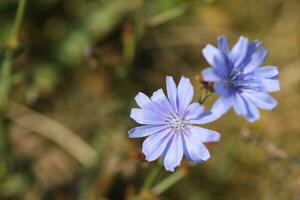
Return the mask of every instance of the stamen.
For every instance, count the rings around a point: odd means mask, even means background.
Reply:
[[[183,118],[177,113],[170,113],[167,117],[165,121],[166,121],[173,130],[177,132],[177,131],[181,132],[185,129],[188,128],[189,124],[190,123]]]
[[[253,90],[259,92],[260,92],[263,90],[262,85],[259,79],[257,79],[250,74],[244,74],[242,70],[233,70],[230,76],[225,82],[226,86],[233,89],[237,91]]]

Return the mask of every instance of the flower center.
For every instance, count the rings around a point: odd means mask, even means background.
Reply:
[[[262,85],[260,80],[256,78],[253,74],[249,73],[250,74],[244,74],[243,71],[239,70],[233,70],[231,74],[225,82],[226,86],[234,90],[239,92],[247,90],[262,91]]]
[[[189,123],[177,113],[170,113],[166,119],[165,121],[166,121],[173,130],[177,132],[177,131],[181,132],[188,127]]]

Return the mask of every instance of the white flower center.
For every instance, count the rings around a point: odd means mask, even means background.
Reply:
[[[178,131],[181,132],[189,126],[189,122],[187,121],[183,118],[177,113],[170,113],[166,119],[165,121],[166,121],[173,130],[173,131],[178,132]]]

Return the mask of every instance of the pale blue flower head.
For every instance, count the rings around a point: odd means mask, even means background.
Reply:
[[[222,36],[218,38],[218,48],[208,44],[203,50],[203,55],[211,67],[204,69],[202,73],[204,81],[213,82],[215,92],[221,97],[213,104],[212,112],[220,116],[227,112],[232,106],[238,115],[242,115],[246,117],[248,121],[252,122],[260,118],[260,114],[258,108],[270,110],[277,106],[277,101],[267,93],[277,91],[280,89],[278,77],[278,69],[274,66],[261,66],[268,53],[267,49],[261,47],[261,42],[257,40],[249,41],[248,38],[241,36],[238,41],[230,51],[225,37]]]
[[[182,77],[177,87],[172,77],[166,76],[167,98],[162,89],[160,89],[153,93],[151,98],[140,92],[135,98],[136,102],[140,108],[132,108],[130,118],[143,125],[132,129],[128,132],[130,138],[147,137],[143,144],[142,150],[147,161],[153,161],[162,156],[163,163],[167,171],[174,171],[175,167],[180,165],[183,155],[189,160],[199,163],[208,160],[210,156],[209,152],[203,143],[210,142],[218,142],[221,136],[217,132],[196,126],[194,124],[204,124],[215,120],[213,115],[208,111],[207,111],[198,103],[191,103],[194,94],[193,87],[188,78]]]

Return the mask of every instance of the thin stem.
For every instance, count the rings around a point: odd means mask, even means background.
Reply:
[[[0,160],[5,161],[4,163],[3,161],[3,167],[6,167],[6,169],[11,169],[12,163],[12,154],[9,140],[10,140],[8,132],[9,126],[8,128],[8,123],[6,123],[6,122],[3,115],[0,115],[0,153],[1,157]]]
[[[17,35],[18,35],[21,24],[25,9],[26,4],[26,0],[19,0],[18,6],[17,10],[16,15],[13,26],[10,39],[9,42],[9,46],[12,47],[16,47],[18,44]]]
[[[8,41],[8,48],[5,52],[4,58],[1,66],[0,83],[0,112],[3,113],[7,105],[8,100],[8,96],[11,84],[11,61],[13,54],[14,49],[17,48],[18,44],[18,40],[17,38],[21,23],[24,13],[26,2],[26,0],[19,0],[18,6],[15,19],[13,25],[12,31],[10,37]]]
[[[150,194],[149,192],[151,187],[153,184],[155,180],[155,179],[159,173],[161,168],[161,164],[162,163],[158,162],[157,163],[149,174],[146,178],[144,182],[143,186],[139,193],[135,196],[131,197],[130,200],[140,200],[145,199],[145,194]],[[148,199],[147,197],[146,199]]]
[[[161,166],[159,163],[152,169],[152,170],[148,176],[147,177],[144,183],[143,188],[142,190],[149,189],[152,185],[160,170]]]
[[[11,156],[9,145],[8,125],[5,121],[5,113],[9,99],[9,93],[11,86],[11,71],[12,59],[14,51],[18,46],[18,34],[24,13],[26,2],[26,0],[19,0],[15,18],[9,40],[8,39],[7,49],[4,54],[4,58],[1,64],[0,75],[0,150],[1,158],[4,158],[6,165],[10,164]]]
[[[186,173],[183,169],[180,169],[176,171],[176,172],[169,176],[165,179],[159,183],[159,184],[152,188],[152,192],[157,195],[161,194],[162,193],[168,189],[184,177]]]
[[[11,63],[12,51],[6,51],[4,57],[4,59],[2,63],[0,78],[0,112],[4,112],[5,109],[7,104],[8,98],[8,94],[10,89],[11,79]]]
[[[151,27],[154,27],[164,23],[182,15],[186,12],[187,8],[185,5],[181,5],[181,6],[176,7],[168,10],[165,12],[159,14],[149,19],[147,25]]]
[[[198,102],[202,105],[212,93],[210,91],[206,90],[204,90],[201,95],[198,101],[200,101]]]

